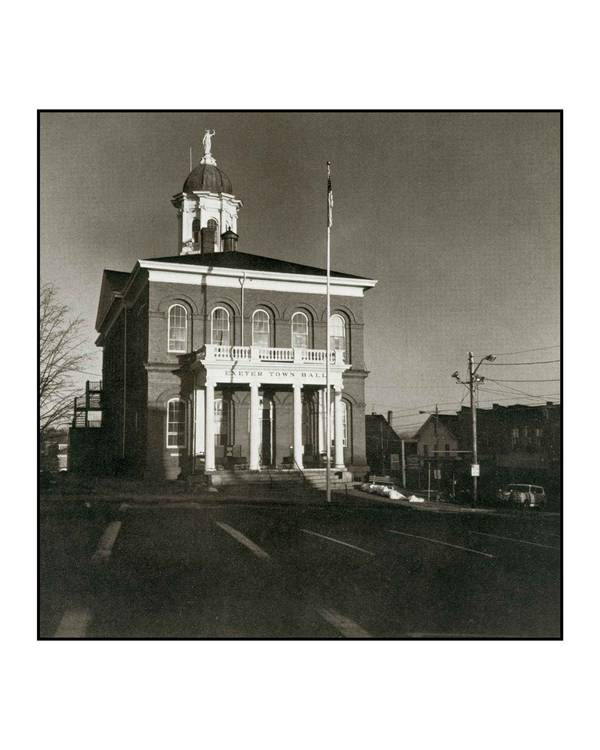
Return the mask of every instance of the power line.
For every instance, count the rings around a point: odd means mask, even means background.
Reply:
[[[514,387],[501,384],[500,382],[490,378],[487,378],[487,380],[493,383],[497,383],[499,385],[503,392],[507,393],[510,391],[518,394],[523,395],[539,398],[544,396],[544,394],[534,395],[535,394],[530,394]],[[547,395],[552,395],[551,393]]]
[[[510,352],[494,352],[495,356],[506,356],[524,353],[539,351],[544,351],[557,348],[560,348],[560,345],[554,345],[552,346],[532,349],[522,350]]]
[[[488,366],[506,366],[529,365],[535,365],[542,364],[557,363],[561,361],[560,359],[555,359],[557,360],[553,360],[530,362],[518,362],[510,363],[486,362],[482,363],[483,365]]]
[[[521,382],[527,383],[546,382],[560,382],[560,378],[550,379],[530,379],[500,380],[494,380],[490,379],[493,382],[499,383],[504,382],[508,383]]]

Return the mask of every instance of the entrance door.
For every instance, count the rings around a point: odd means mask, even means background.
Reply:
[[[318,410],[318,403],[316,403],[315,394],[307,393],[302,405],[302,440],[304,448],[304,464],[309,467],[315,464],[318,460],[318,424],[317,420]]]
[[[259,431],[260,441],[259,453],[261,465],[269,467],[274,465],[273,428],[273,419],[274,407],[272,398],[268,396],[262,396],[259,402],[260,427]]]

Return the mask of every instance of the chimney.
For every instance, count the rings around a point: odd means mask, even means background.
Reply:
[[[393,412],[392,411],[388,411],[387,414],[387,421],[390,426],[391,426],[393,416]]]
[[[237,247],[238,235],[230,229],[229,229],[221,235],[223,243],[223,252],[228,252],[237,251]]]

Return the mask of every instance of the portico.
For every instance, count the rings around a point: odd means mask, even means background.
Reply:
[[[317,349],[241,346],[205,345],[198,353],[193,368],[195,376],[194,419],[194,456],[204,456],[204,473],[214,473],[217,469],[215,420],[226,412],[227,425],[225,430],[219,429],[224,443],[220,448],[230,452],[230,457],[245,466],[241,445],[247,445],[247,469],[260,472],[261,466],[275,464],[273,441],[274,420],[281,444],[290,446],[287,455],[276,456],[276,461],[301,470],[305,467],[305,437],[313,442],[310,447],[311,459],[325,451],[325,424],[326,351]],[[330,355],[329,382],[332,389],[331,400],[333,407],[332,431],[334,440],[334,464],[336,471],[345,469],[343,443],[344,417],[342,407],[343,373],[351,366],[344,362],[343,351],[332,351]],[[228,408],[216,408],[215,393],[228,394]],[[242,414],[248,412],[247,431]],[[238,404],[238,413],[233,414],[233,403]],[[284,418],[291,410],[291,420]],[[239,456],[232,456],[236,448]]]

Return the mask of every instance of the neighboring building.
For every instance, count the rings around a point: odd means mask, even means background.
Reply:
[[[457,457],[459,448],[458,429],[458,415],[440,414],[432,414],[416,432],[417,450],[418,455],[424,458],[444,459]]]
[[[49,428],[41,437],[40,464],[40,470],[52,472],[65,471],[67,467],[69,449],[68,436],[68,432],[66,428],[60,429]]]
[[[387,475],[395,477],[401,477],[402,469],[402,454],[404,449],[405,468],[410,463],[414,468],[414,463],[412,459],[416,454],[416,441],[410,437],[399,435],[392,426],[393,416],[392,412],[388,412],[387,419],[382,415],[374,412],[366,416],[366,455],[370,473],[380,475]]]
[[[137,261],[131,273],[105,270],[97,315],[98,346],[103,348],[102,437],[108,470],[139,476],[175,478],[195,473],[211,474],[222,469],[301,468],[325,466],[326,275],[324,269],[238,251],[237,219],[242,202],[234,196],[232,184],[210,153],[210,138],[203,158],[186,179],[182,192],[172,198],[178,217],[177,251],[174,255]],[[337,470],[361,475],[366,472],[364,396],[365,381],[363,297],[376,281],[348,273],[332,272],[330,332],[332,351],[330,366],[333,462]]]
[[[478,437],[479,435],[479,411],[486,411],[482,425],[482,438],[491,448],[499,482],[525,482],[541,484],[553,493],[558,490],[560,482],[561,446],[561,406],[548,401],[544,406],[515,405],[505,406],[494,404],[490,414],[490,410],[478,410]],[[486,425],[486,417],[490,424]]]
[[[87,381],[84,395],[74,398],[74,412],[69,435],[70,448],[68,466],[69,470],[78,473],[101,473],[106,469],[104,435],[100,429],[102,425],[102,381]]]
[[[543,485],[551,496],[557,496],[560,488],[561,438],[561,410],[559,405],[549,402],[541,406],[515,405],[503,406],[495,403],[491,409],[477,409],[478,456],[481,474],[480,484],[484,491],[491,491],[504,483],[525,482]],[[456,489],[468,488],[471,482],[470,469],[472,458],[472,428],[471,409],[464,406],[458,414],[431,414],[415,434],[416,456],[406,452],[407,486],[423,489],[429,485],[432,489],[450,493]],[[367,416],[367,452],[377,473],[390,473],[384,460],[385,471],[381,469],[380,446],[397,446],[402,438],[395,434],[393,440],[386,420],[380,415]]]

